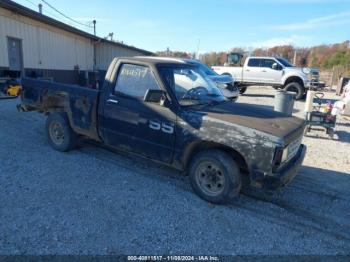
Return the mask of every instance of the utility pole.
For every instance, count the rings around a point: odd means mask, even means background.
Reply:
[[[94,34],[96,37],[96,20],[93,20]]]
[[[95,41],[93,47],[93,71],[96,71],[97,60],[96,57],[96,46],[98,43],[98,41]],[[93,20],[94,36],[96,36],[96,20]]]
[[[197,50],[197,59],[199,59],[199,55],[200,45],[200,39],[198,39]]]
[[[41,2],[38,6],[39,10],[39,13],[42,14],[42,6]]]
[[[170,49],[171,48],[167,47],[166,54],[167,58],[168,57],[170,56]]]
[[[110,34],[109,32],[110,41],[113,41],[113,37],[114,33],[112,31]]]
[[[297,52],[298,51],[294,50],[293,64],[294,65],[296,65]]]

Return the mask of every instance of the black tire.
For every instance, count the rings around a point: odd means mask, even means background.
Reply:
[[[334,129],[332,128],[326,128],[326,134],[328,134],[332,140],[333,138],[334,140]]]
[[[227,85],[226,89],[232,92],[240,90],[234,85],[235,84],[230,83],[228,84]]]
[[[192,159],[189,170],[189,175],[191,186],[198,196],[207,201],[217,204],[221,204],[229,202],[239,195],[242,185],[242,180],[239,167],[232,157],[220,150],[207,150],[199,153]]]
[[[62,152],[66,152],[73,149],[76,145],[77,137],[76,133],[72,130],[67,117],[64,113],[54,113],[49,115],[46,121],[46,132],[49,144],[56,150]]]
[[[242,94],[244,94],[246,92],[247,88],[248,87],[243,87],[239,89],[239,93]]]
[[[288,84],[284,87],[284,89],[285,91],[294,92],[296,93],[295,100],[299,100],[303,98],[305,93],[305,89],[302,85],[297,82],[292,82]]]

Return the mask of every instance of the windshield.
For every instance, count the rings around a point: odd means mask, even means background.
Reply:
[[[293,65],[285,59],[281,58],[277,58],[277,59],[283,66],[288,67],[294,67],[294,65]]]
[[[207,75],[211,76],[215,76],[218,74],[216,73],[210,68],[205,64],[199,63],[197,63],[198,67]]]
[[[198,67],[178,66],[174,67],[170,66],[165,66],[160,68],[160,72],[163,77],[167,83],[168,86],[172,89],[181,105],[188,105],[209,104],[226,101],[226,99],[213,81]]]

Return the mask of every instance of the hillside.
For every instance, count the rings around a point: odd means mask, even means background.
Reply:
[[[305,67],[320,68],[320,77],[322,81],[325,81],[328,86],[336,85],[341,77],[344,76],[350,77],[350,41],[344,41],[346,42],[329,45],[322,45],[306,48],[296,48],[291,45],[277,46],[268,49],[258,48],[252,50],[251,55],[256,56],[278,56],[283,57],[296,64],[296,66]],[[210,66],[217,65],[223,65],[226,60],[226,52],[210,52],[199,55],[202,61]],[[178,51],[170,51],[168,50],[163,52],[157,52],[157,55],[164,56],[169,56],[186,58],[190,58],[195,56],[194,54]],[[241,48],[232,48],[229,52],[241,52],[248,56],[248,53]]]
[[[350,41],[344,41],[346,42],[329,45],[322,45],[306,48],[297,48],[290,45],[272,47],[267,49],[257,48],[252,51],[252,55],[261,56],[259,55],[270,56],[281,56],[293,62],[295,51],[296,53],[296,57],[295,61],[297,66],[308,67],[316,67],[322,69],[331,69],[335,66],[349,67],[346,69],[350,70]],[[209,65],[220,65],[224,64],[226,57],[226,52],[209,52],[201,55],[201,60]],[[165,51],[163,52],[157,52],[158,55],[165,56],[171,56],[191,58],[193,54],[179,51]],[[243,48],[233,48],[229,51],[240,52],[244,52]]]

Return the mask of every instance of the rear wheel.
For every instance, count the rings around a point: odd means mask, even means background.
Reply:
[[[235,91],[239,90],[238,89],[233,83],[229,83],[229,85],[228,83],[226,89],[232,92]]]
[[[244,94],[246,92],[247,88],[248,87],[241,87],[239,91],[240,94]]]
[[[75,132],[71,128],[68,119],[66,115],[62,113],[53,113],[48,116],[46,123],[46,131],[49,143],[55,150],[63,152],[69,151],[75,147],[77,138]]]
[[[326,128],[326,134],[328,134],[332,140],[333,138],[334,140],[334,129],[332,128]]]
[[[192,161],[189,169],[189,173],[191,185],[195,192],[202,198],[210,202],[219,204],[228,202],[235,198],[240,192],[242,183],[240,170],[236,162],[229,155],[222,151],[218,150],[210,150],[206,151],[203,151],[197,154]]]
[[[288,84],[287,84],[284,89],[286,91],[292,92],[296,93],[295,98],[295,100],[299,100],[303,98],[305,93],[305,89],[302,85],[297,82],[292,82]]]

